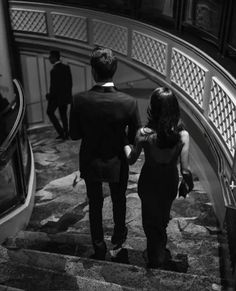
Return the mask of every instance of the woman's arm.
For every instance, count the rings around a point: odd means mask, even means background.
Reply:
[[[188,189],[187,188],[187,192],[190,192],[193,188],[194,186],[193,181],[192,174],[189,167],[189,135],[187,131],[185,130],[184,130],[180,132],[181,138],[182,144],[183,142],[183,147],[181,153],[180,159],[181,173],[183,177],[183,179]]]
[[[181,152],[180,159],[181,173],[184,173],[189,171],[189,135],[187,131],[185,130],[184,130],[180,132],[180,137],[183,144],[183,147]]]

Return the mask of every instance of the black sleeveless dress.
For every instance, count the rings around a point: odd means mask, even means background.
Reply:
[[[180,140],[173,148],[158,148],[156,140],[156,133],[149,129],[143,128],[138,133],[137,140],[141,143],[144,150],[145,157],[145,161],[143,165],[138,183],[138,193],[142,203],[142,218],[143,226],[147,239],[147,254],[150,267],[158,267],[162,265],[165,259],[165,251],[167,240],[166,228],[169,221],[171,205],[177,194],[178,189],[179,175],[177,165],[179,156],[183,146],[182,142]]]

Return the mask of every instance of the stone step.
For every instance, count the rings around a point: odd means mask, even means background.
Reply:
[[[194,291],[209,290],[214,290],[215,286],[221,287],[221,279],[213,276],[201,276],[160,270],[148,269],[136,266],[105,261],[99,261],[86,258],[57,254],[26,249],[19,249],[11,250],[9,249],[7,253],[9,260],[19,274],[18,276],[12,271],[13,277],[19,280],[20,273],[23,278],[27,272],[30,272],[29,277],[31,276],[33,281],[42,283],[46,273],[46,281],[55,283],[58,289],[61,281],[65,281],[64,276],[68,285],[73,279],[77,281],[77,277],[87,279],[88,281],[93,280],[104,282],[108,282],[120,286],[128,288],[134,288],[134,290],[179,290],[183,291],[188,290]],[[27,289],[30,290],[53,290],[49,285],[46,289]],[[76,290],[70,287],[70,288],[63,286],[62,290]],[[4,267],[0,267],[0,272],[4,277]],[[36,273],[34,269],[42,271],[42,274]],[[107,290],[105,289],[93,289],[96,290]],[[84,290],[94,290],[92,289],[81,289]],[[19,285],[15,287],[21,287]]]
[[[1,285],[0,283],[0,291],[25,291],[22,289],[16,288],[9,286],[5,285]]]
[[[102,291],[100,290],[109,291],[128,291],[141,290],[134,288],[120,285],[113,283],[95,279],[90,276],[86,277],[68,274],[59,272],[52,270],[42,268],[38,268],[31,265],[27,265],[17,264],[14,260],[14,263],[10,263],[0,264],[0,281],[2,284],[6,283],[7,285],[0,285],[0,291],[46,291],[55,290],[72,291],[76,290],[89,291]]]
[[[9,239],[5,244],[8,249],[18,249],[20,248],[31,249],[74,256],[87,257],[92,254],[93,250],[91,243],[91,239],[89,234],[73,233],[68,232],[53,234],[48,234],[41,232],[20,231],[16,236]],[[173,261],[177,264],[178,268],[174,270],[181,272],[185,272],[192,274],[207,276],[209,274],[216,277],[220,277],[220,267],[218,249],[218,245],[215,241],[215,245],[211,242],[204,240],[187,240],[183,241],[168,242],[168,247],[171,251],[173,257]],[[124,246],[128,251],[128,255],[121,261],[134,265],[145,267],[146,263],[143,256],[143,252],[146,247],[146,239],[141,237],[128,237],[128,238]],[[112,249],[112,245],[110,241],[110,237],[106,237],[106,241],[108,249]],[[111,260],[111,258],[108,251],[106,258],[106,260]]]

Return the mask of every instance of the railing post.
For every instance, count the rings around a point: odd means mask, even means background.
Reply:
[[[236,199],[236,152],[235,150],[234,155],[232,170],[230,184],[230,188],[232,192],[234,199],[235,201]]]
[[[47,33],[49,37],[54,37],[54,31],[53,24],[52,15],[50,10],[46,10],[45,14],[46,20],[46,25]]]
[[[203,107],[203,112],[204,116],[208,119],[209,106],[209,104],[211,96],[211,84],[212,78],[212,74],[209,70],[206,72],[205,83],[204,90]]]
[[[171,42],[167,45],[166,61],[166,80],[170,85],[171,83],[171,70],[172,54],[172,50],[173,46]]]
[[[133,44],[132,45],[133,39],[132,41],[133,35],[132,37],[133,31],[133,30],[131,26],[129,24],[128,28],[127,39],[127,58],[131,60],[132,58],[132,46]]]
[[[93,28],[94,24],[92,19],[88,17],[87,20],[87,37],[88,43],[92,48],[94,45],[93,32]]]

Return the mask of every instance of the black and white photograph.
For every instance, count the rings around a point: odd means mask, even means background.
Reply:
[[[228,0],[0,0],[0,291],[236,291],[236,30],[236,1]]]

